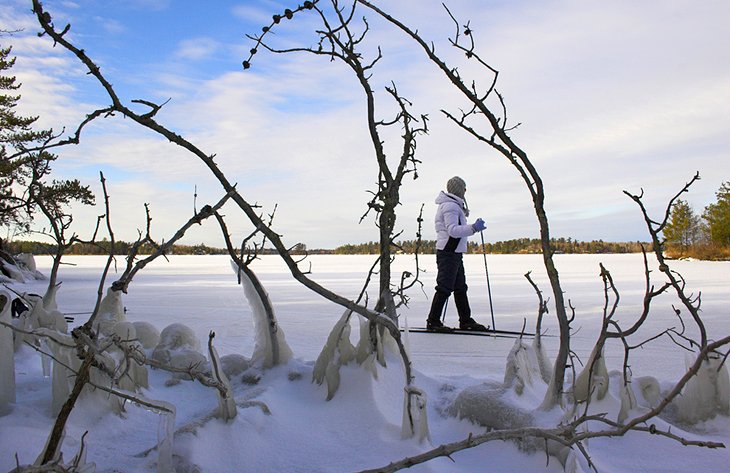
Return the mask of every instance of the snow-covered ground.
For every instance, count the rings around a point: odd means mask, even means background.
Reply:
[[[218,404],[215,390],[190,381],[167,387],[168,374],[150,370],[150,388],[144,392],[146,398],[171,402],[176,406],[176,421],[175,454],[187,461],[186,471],[219,472],[342,472],[376,468],[444,443],[457,441],[485,429],[442,413],[461,388],[487,382],[502,383],[506,359],[514,340],[501,338],[410,333],[407,340],[416,373],[415,384],[427,392],[431,442],[401,439],[403,371],[396,357],[391,359],[387,370],[380,368],[376,380],[356,365],[343,367],[340,391],[327,403],[327,387],[310,383],[313,364],[343,310],[293,281],[278,257],[264,257],[252,266],[269,293],[282,330],[295,355],[292,362],[266,372],[257,384],[232,380],[238,405],[251,401],[230,424],[216,419],[200,423]],[[204,347],[210,331],[216,332],[215,345],[221,355],[236,353],[251,357],[254,347],[254,333],[250,308],[225,256],[176,256],[157,261],[138,274],[124,300],[128,321],[149,321],[160,329],[176,321],[192,327]],[[610,271],[621,297],[617,320],[627,327],[640,314],[645,282],[642,255],[558,255],[556,261],[566,295],[575,309],[573,350],[585,362],[596,338],[604,303],[603,284],[599,276],[599,261]],[[100,472],[155,471],[156,452],[143,454],[157,443],[160,415],[131,405],[122,416],[113,415],[83,397],[71,417],[64,446],[65,459],[76,453],[84,431],[88,457]],[[51,380],[43,377],[39,356],[27,347],[16,353],[17,402],[0,411],[0,472],[21,464],[32,463],[42,448],[54,419],[50,414]],[[587,449],[600,472],[664,472],[727,471],[730,457],[728,450],[682,447],[679,443],[647,434],[632,433],[623,438],[591,440]],[[538,298],[524,276],[529,270],[547,298],[550,292],[540,255],[489,255],[488,260],[495,325],[498,329],[519,330],[526,318],[528,331],[534,330]],[[415,471],[561,472],[562,464],[542,453],[525,453],[509,442],[493,442],[415,467]],[[670,263],[687,281],[688,293],[702,293],[702,312],[711,339],[730,334],[730,262],[679,261]],[[104,257],[68,257],[60,275],[63,282],[57,298],[60,309],[82,322],[93,306]],[[303,265],[311,264],[313,279],[345,297],[356,298],[374,256],[311,256]],[[664,337],[634,352],[630,363],[634,376],[654,375],[665,389],[684,372],[686,353]],[[435,283],[435,258],[420,257],[422,289],[412,289],[410,303],[399,311],[412,327],[423,326]],[[465,259],[472,309],[478,322],[492,325],[483,257],[472,254]],[[676,435],[730,443],[730,417],[720,416],[695,426],[671,426]],[[635,341],[680,324],[671,305],[678,302],[670,293],[656,300],[650,317]],[[610,345],[606,355],[609,371],[622,368],[622,347]],[[17,291],[44,293],[43,281],[13,285]],[[413,257],[401,256],[395,262],[396,270],[415,270]],[[545,337],[548,355],[555,356],[558,337]],[[551,312],[544,325],[548,335],[558,334]],[[51,259],[38,257],[38,270],[47,274]],[[446,324],[456,325],[455,307],[449,307]],[[357,341],[358,326],[354,323],[352,340]]]

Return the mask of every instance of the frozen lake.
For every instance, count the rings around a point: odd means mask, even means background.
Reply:
[[[138,274],[124,299],[128,320],[146,320],[161,328],[173,322],[182,322],[192,327],[204,343],[210,330],[217,332],[216,345],[221,354],[238,353],[250,356],[254,344],[251,313],[226,256],[171,256],[169,262],[161,258]],[[624,326],[628,326],[640,315],[645,287],[643,260],[640,254],[622,255],[557,255],[556,262],[566,296],[575,309],[573,349],[584,361],[593,345],[602,319],[604,301],[603,284],[599,276],[599,262],[609,270],[620,293],[620,302],[616,319]],[[278,256],[265,256],[252,267],[270,294],[279,322],[296,357],[308,360],[316,359],[332,327],[344,310],[307,289],[294,280]],[[430,375],[467,374],[476,377],[501,377],[512,340],[488,337],[410,334],[409,341],[415,368]],[[526,318],[528,331],[533,331],[537,313],[537,296],[523,275],[529,271],[547,298],[552,298],[540,255],[488,255],[488,266],[496,328],[519,331]],[[730,262],[673,261],[670,266],[686,279],[688,293],[702,294],[702,312],[710,338],[730,334]],[[104,257],[78,256],[65,258],[60,280],[64,282],[58,294],[59,305],[65,312],[87,312],[92,309]],[[355,299],[375,256],[309,256],[301,268],[311,268],[310,278],[344,296]],[[684,367],[685,352],[664,337],[636,351],[631,363],[635,375],[665,373],[670,377]],[[401,307],[399,314],[413,327],[424,325],[435,283],[435,256],[420,256],[422,289],[418,285],[411,290],[408,307]],[[471,306],[476,320],[491,325],[484,261],[482,255],[466,255],[465,261]],[[637,343],[670,327],[681,327],[671,305],[679,307],[676,295],[669,293],[655,300],[645,328],[632,341]],[[610,369],[620,369],[623,351],[616,341],[605,355]],[[416,270],[413,256],[399,256],[394,263],[396,273]],[[552,307],[543,325],[548,335],[558,335]],[[459,323],[452,304],[448,309],[446,323],[453,326]],[[38,257],[38,268],[47,275],[51,258]],[[550,356],[557,350],[557,338],[545,337]],[[663,275],[654,269],[652,283],[658,287],[664,282]],[[84,315],[77,315],[77,321],[83,320]],[[116,280],[112,273],[108,281]],[[375,291],[370,291],[371,302]]]
[[[295,282],[278,257],[270,256],[255,262],[254,269],[269,292],[282,329],[296,359],[265,372],[256,384],[233,378],[234,397],[241,407],[234,421],[202,421],[218,404],[213,391],[197,383],[168,384],[168,373],[149,369],[150,386],[142,392],[151,399],[168,401],[176,407],[175,427],[184,431],[175,437],[174,455],[196,467],[185,471],[230,472],[293,471],[307,473],[354,471],[377,467],[483,431],[484,427],[443,414],[460,390],[473,386],[501,385],[513,339],[435,334],[410,334],[408,338],[415,375],[414,384],[425,391],[431,439],[425,443],[402,438],[403,372],[398,360],[378,372],[378,379],[354,364],[342,367],[340,392],[330,401],[325,403],[326,387],[310,383],[313,364],[343,310]],[[124,300],[129,321],[149,321],[161,329],[174,321],[189,325],[204,345],[210,330],[216,331],[215,344],[220,354],[254,354],[254,332],[250,309],[226,256],[176,256],[151,264],[137,276]],[[72,456],[87,431],[89,460],[96,463],[99,473],[155,471],[156,453],[142,455],[157,443],[160,414],[129,405],[123,417],[103,412],[104,401],[92,396],[80,400],[67,426],[64,458]],[[604,303],[603,286],[599,276],[599,261],[610,270],[622,297],[616,318],[626,327],[640,314],[645,283],[642,255],[560,255],[556,260],[566,294],[575,310],[572,350],[585,362],[598,334]],[[0,416],[0,472],[14,468],[16,455],[22,464],[34,461],[56,417],[50,413],[50,379],[43,376],[37,354],[28,348],[16,354],[17,401]],[[588,445],[591,458],[602,472],[646,471],[652,473],[710,471],[725,471],[729,457],[726,449],[681,448],[678,442],[658,436],[633,432],[621,438],[592,439]],[[529,270],[544,293],[549,290],[540,255],[488,255],[496,327],[518,331],[526,318],[528,330],[534,330],[538,299],[524,276]],[[514,443],[499,441],[416,466],[411,471],[423,473],[457,473],[489,470],[494,472],[535,471],[564,472],[561,463],[540,453],[523,453]],[[672,267],[686,277],[688,292],[702,293],[702,313],[711,339],[730,334],[727,306],[730,298],[730,263],[672,262]],[[104,257],[68,257],[59,279],[63,281],[57,300],[62,311],[75,314],[77,324],[83,322],[93,307]],[[344,296],[356,298],[374,256],[314,256],[305,261],[313,279]],[[683,374],[686,352],[664,337],[634,352],[630,363],[634,376],[653,375],[666,390]],[[400,308],[401,324],[423,326],[435,280],[435,257],[420,257],[423,287],[412,290],[409,306]],[[474,316],[483,323],[491,324],[484,263],[480,254],[465,259]],[[680,323],[672,307],[678,300],[669,293],[656,301],[645,328],[630,341],[635,344]],[[686,429],[657,418],[654,422],[680,435],[730,444],[727,416],[719,416]],[[622,348],[613,340],[605,352],[609,371],[622,368]],[[543,396],[509,394],[511,401],[532,411]],[[396,271],[415,271],[413,256],[401,256],[395,262]],[[13,285],[16,290],[42,293],[46,285],[42,281]],[[612,386],[611,396],[596,409],[618,409],[618,386]],[[544,325],[548,335],[557,335],[552,309]],[[549,355],[554,356],[559,338],[545,337]],[[48,273],[50,258],[37,258],[39,270]],[[445,321],[454,326],[458,320],[452,305]],[[269,407],[271,415],[249,404],[250,399]],[[202,422],[193,435],[187,429]],[[350,341],[359,340],[355,326]],[[582,459],[582,471],[592,471]],[[111,274],[108,283],[119,277]]]

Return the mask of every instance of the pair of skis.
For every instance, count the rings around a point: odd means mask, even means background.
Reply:
[[[451,335],[463,335],[484,336],[502,338],[534,337],[534,333],[530,333],[517,331],[500,330],[489,328],[485,331],[453,329],[449,331],[442,331],[430,330],[424,327],[412,327],[408,329],[408,333],[423,333]],[[405,329],[401,329],[401,331],[405,331]]]

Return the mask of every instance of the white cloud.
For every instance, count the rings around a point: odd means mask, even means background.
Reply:
[[[660,3],[554,1],[542,3],[503,3],[487,7],[464,0],[450,3],[455,15],[470,15],[481,55],[501,71],[499,86],[506,99],[511,122],[524,124],[511,134],[528,153],[544,180],[553,235],[582,239],[627,240],[647,238],[636,207],[621,191],[646,189],[650,208],[658,212],[697,169],[705,176],[688,198],[699,210],[712,200],[721,182],[729,179],[725,164],[729,147],[730,64],[727,47],[730,33],[723,23],[730,7],[726,3],[677,1]],[[118,72],[137,75],[135,97],[171,99],[156,118],[215,157],[217,163],[248,200],[262,204],[262,213],[279,204],[275,226],[290,244],[302,241],[313,247],[377,239],[372,219],[357,225],[378,175],[366,126],[363,92],[345,65],[302,54],[281,56],[259,51],[249,72],[234,64],[227,70],[210,69],[191,75],[193,60],[207,58],[212,51],[238,51],[242,61],[251,45],[190,30],[195,39],[170,38],[179,42],[178,57],[192,60],[190,65],[162,67],[163,71],[125,71],[124,63],[108,58],[104,68],[113,84]],[[413,113],[429,113],[430,134],[419,141],[420,179],[404,183],[399,218],[406,239],[415,235],[415,219],[421,203],[425,203],[424,238],[432,238],[433,199],[448,178],[457,173],[467,180],[472,211],[487,220],[489,240],[538,235],[529,193],[508,161],[455,127],[439,111],[443,106],[456,113],[464,103],[442,76],[402,34],[373,19],[370,52],[381,43],[384,57],[373,71],[379,117],[389,119],[394,107],[382,88],[394,79],[400,92],[414,103]],[[94,175],[98,166],[116,186],[117,215],[134,215],[144,199],[151,200],[163,235],[188,218],[195,184],[199,187],[199,204],[216,202],[221,188],[196,158],[133,124],[119,119],[91,127],[82,145],[66,152],[59,173]],[[27,36],[17,43],[19,53],[32,59],[33,66],[22,71],[27,109],[67,124],[94,109],[98,90],[64,53],[51,49],[48,42]],[[453,27],[437,1],[385,5],[420,31],[465,76],[488,82],[488,76],[445,42]],[[234,17],[265,26],[281,6],[263,2],[233,8]],[[316,17],[308,15],[285,25],[271,39],[281,45],[292,46]],[[240,212],[228,207],[232,230],[241,235],[251,230]],[[192,237],[218,242],[216,227],[207,224]],[[398,142],[388,137],[389,157],[399,154]],[[302,44],[312,44],[310,33]]]
[[[175,54],[178,57],[191,60],[198,60],[213,55],[220,45],[216,41],[210,38],[200,37],[195,38],[185,39],[179,43],[178,48]]]

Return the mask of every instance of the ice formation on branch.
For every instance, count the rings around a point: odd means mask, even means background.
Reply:
[[[19,269],[34,279],[39,280],[45,279],[45,276],[37,270],[36,262],[32,253],[21,253],[14,256],[16,262]]]
[[[269,368],[279,364],[287,363],[291,358],[293,353],[286,341],[284,334],[276,320],[271,303],[267,293],[258,282],[260,291],[256,290],[254,284],[245,271],[239,269],[236,264],[232,263],[233,269],[238,273],[240,282],[243,287],[244,293],[252,312],[255,332],[255,345],[252,360],[255,364],[261,364],[264,368]],[[265,305],[270,308],[270,315],[266,310]]]
[[[107,290],[106,295],[101,302],[99,307],[98,314],[94,322],[94,327],[100,335],[110,335],[114,333],[114,327],[118,322],[127,321],[124,312],[124,308],[122,298],[122,291],[113,290],[110,286]]]
[[[224,393],[219,392],[219,404],[216,416],[226,421],[236,418],[237,413],[237,409],[230,382],[223,369],[222,363],[217,351],[213,344],[214,332],[211,331],[208,344],[211,367],[211,374],[214,379],[224,386]]]
[[[136,392],[141,388],[149,388],[147,368],[130,357],[126,357],[123,351],[117,349],[112,352],[117,362],[117,371],[123,373],[118,384],[121,388],[131,392]],[[134,351],[142,353],[143,349],[142,345],[137,339],[136,326],[129,322],[119,322],[114,327],[114,333],[120,338],[122,347],[128,351]]]
[[[430,435],[427,416],[427,397],[424,391],[414,386],[406,386],[404,390],[404,401],[402,427],[402,438],[411,438],[415,437],[420,443],[426,440],[430,440]]]
[[[597,345],[593,350],[589,359],[584,368],[576,379],[573,388],[575,403],[585,402],[592,398],[599,400],[603,399],[608,391],[609,383],[608,372],[603,355],[603,347]]]
[[[360,316],[360,338],[355,350],[355,355],[356,361],[373,375],[374,379],[378,378],[377,365],[386,366],[385,355],[385,350],[386,344],[392,348],[394,353],[398,351],[394,346],[395,342],[388,331],[365,318]]]
[[[49,340],[45,345],[54,358],[52,366],[52,390],[51,411],[54,415],[59,413],[63,405],[69,397],[75,378],[75,371],[81,366],[81,361],[76,354],[75,343],[73,339],[70,335],[50,329],[42,328],[34,330],[39,337]]]
[[[35,261],[32,254],[18,254],[12,258],[12,261],[0,257],[0,282],[18,282],[23,283],[29,280],[40,280],[45,279],[43,274],[37,271]]]
[[[326,381],[328,390],[327,399],[328,401],[332,399],[339,388],[340,380],[340,367],[348,363],[354,359],[355,355],[355,349],[350,340],[351,327],[349,322],[352,314],[352,310],[346,310],[331,331],[328,337],[327,341],[315,363],[312,376],[313,381],[320,385]]]
[[[6,404],[16,402],[16,395],[15,391],[16,385],[15,381],[13,331],[11,327],[12,323],[11,307],[12,301],[11,295],[5,291],[0,291],[0,321],[8,326],[0,324],[0,407]]]
[[[541,365],[538,355],[533,346],[527,344],[521,338],[517,338],[507,358],[504,380],[504,386],[513,389],[518,395],[522,395],[526,389],[532,391],[537,386],[544,383],[541,371]]]
[[[536,333],[532,343],[532,347],[537,359],[540,375],[542,379],[546,384],[550,383],[553,373],[553,365],[546,352],[544,344],[542,342],[542,337],[540,333]]]
[[[63,457],[63,453],[59,448],[50,463],[42,464],[42,458],[48,446],[48,440],[40,455],[36,460],[33,466],[23,465],[11,471],[46,472],[54,472],[93,473],[96,471],[96,464],[93,462],[87,463],[86,456],[86,449],[84,441],[86,434],[84,434],[81,439],[78,452],[72,458],[68,463],[64,463]],[[65,431],[60,435],[65,438]]]

